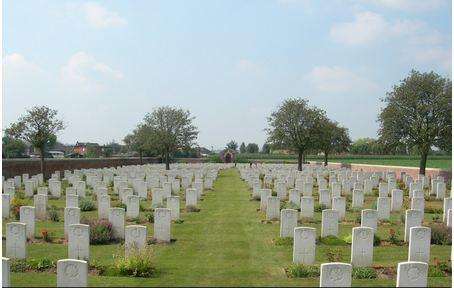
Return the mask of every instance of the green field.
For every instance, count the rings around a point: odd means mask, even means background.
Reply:
[[[89,278],[89,286],[319,286],[319,278],[288,278],[284,269],[292,264],[292,245],[277,246],[274,241],[279,237],[279,223],[262,224],[265,214],[258,210],[259,202],[251,200],[250,191],[246,183],[240,179],[238,169],[221,170],[212,190],[207,190],[199,206],[200,212],[189,213],[182,211],[181,217],[185,222],[178,224],[172,224],[172,238],[177,240],[171,244],[153,244],[156,274],[150,278],[121,277],[96,275],[95,271],[91,271]],[[382,275],[373,280],[353,280],[353,286],[394,286],[396,263],[407,260],[408,246],[383,245],[374,248],[374,267],[389,268],[393,271],[390,276]],[[12,286],[56,286],[56,271],[40,272],[12,273]],[[47,257],[55,261],[67,257],[67,246],[63,244],[49,244],[39,240],[27,245],[29,259]],[[119,253],[120,244],[90,246],[90,260],[101,265],[113,265],[112,255]],[[316,251],[316,265],[328,262],[326,252],[338,248],[341,252],[343,262],[350,262],[350,245],[330,245],[318,244]],[[399,233],[399,239],[403,239],[404,228],[400,213],[393,213],[390,222],[379,224],[378,233],[382,240],[387,240],[388,230],[392,228]],[[352,227],[359,226],[356,220],[360,212],[348,211],[345,221],[339,226],[339,239],[350,235]],[[57,238],[63,238],[63,220],[59,222],[37,222],[37,238],[41,229],[47,229]],[[431,255],[445,262],[450,256],[451,246],[431,245]],[[450,287],[452,277],[429,277],[429,285],[435,287]],[[310,223],[300,223],[299,226],[317,227],[317,233],[320,234],[321,211]],[[373,208],[376,197],[367,195],[364,208]],[[442,202],[435,200],[426,201],[426,207],[442,208]],[[49,205],[64,206],[64,200],[50,200]],[[148,226],[148,239],[153,237],[153,224],[140,224]],[[426,213],[424,225],[428,225],[435,214]],[[96,217],[96,211],[82,212],[84,217]],[[181,207],[184,207],[184,196],[181,191]],[[141,218],[145,219],[145,214],[151,212],[141,212]],[[150,201],[143,203],[149,208]],[[6,227],[3,221],[3,232]],[[3,241],[3,254],[5,245]]]
[[[332,162],[350,164],[362,164],[383,165],[396,166],[419,167],[419,156],[395,155],[331,155],[327,161]],[[245,153],[243,154],[238,154],[237,157],[238,162],[261,161],[268,163],[297,163],[297,155],[271,154],[262,154],[258,153],[252,154]],[[427,162],[427,168],[438,168],[448,170],[452,170],[452,160],[450,156],[429,156]],[[324,160],[323,156],[310,155],[306,157],[306,161],[312,161],[323,162]]]

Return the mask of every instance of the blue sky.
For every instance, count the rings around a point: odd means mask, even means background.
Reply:
[[[326,110],[328,116],[350,129],[351,138],[376,137],[378,125],[376,119],[382,105],[380,99],[412,69],[423,71],[433,70],[445,77],[451,77],[451,0],[343,0],[313,1],[309,0],[163,1],[138,0],[132,1],[47,1],[3,0],[3,129],[32,106],[44,105],[57,109],[67,128],[57,136],[61,142],[70,144],[76,141],[106,143],[113,139],[119,143],[154,108],[165,104],[190,110],[200,131],[198,144],[207,147],[222,148],[232,139],[239,142],[264,144],[266,138],[267,116],[287,97],[307,98],[311,104]]]

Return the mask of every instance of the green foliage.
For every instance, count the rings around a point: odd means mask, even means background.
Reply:
[[[100,154],[98,150],[96,145],[91,144],[87,144],[84,156],[86,158],[99,158]]]
[[[353,154],[368,155],[379,155],[388,154],[389,151],[388,151],[386,146],[382,143],[375,139],[371,138],[360,138],[353,142],[349,150],[349,152]],[[404,146],[404,150],[400,152],[402,153],[400,154],[406,154],[405,148]]]
[[[246,153],[246,147],[244,142],[242,142],[239,149],[240,153]]]
[[[117,202],[115,206],[117,208],[122,208],[126,210],[127,207],[126,204],[119,202]]]
[[[53,207],[50,211],[49,209],[48,215],[49,219],[53,222],[59,222],[60,219],[58,211],[54,208]]]
[[[373,279],[377,278],[377,272],[372,268],[353,268],[352,275],[353,279]]]
[[[270,154],[272,145],[267,143],[263,144],[262,148],[261,153],[266,154]]]
[[[238,147],[238,143],[233,140],[232,140],[226,144],[226,148],[231,149],[235,151],[236,151]]]
[[[446,277],[445,273],[438,267],[437,267],[433,265],[429,265],[428,276],[429,277]]]
[[[350,244],[352,244],[352,234],[350,234],[342,239],[344,240],[342,241],[345,241],[345,243]]]
[[[45,257],[44,258],[38,259],[31,259],[28,264],[30,269],[36,270],[38,271],[42,271],[46,270],[50,268],[55,268],[56,266],[55,262],[54,262],[49,259]]]
[[[128,257],[120,257],[116,259],[115,264],[116,269],[119,275],[125,276],[142,277],[150,277],[154,274],[155,270],[153,263],[152,253],[150,248],[147,247],[143,249],[134,249],[129,253]]]
[[[425,169],[425,160],[432,146],[434,146],[447,151],[451,151],[451,139],[452,123],[451,125],[452,103],[451,80],[448,78],[444,78],[434,72],[422,73],[412,70],[407,78],[401,81],[399,85],[394,86],[392,91],[387,93],[387,96],[383,100],[386,105],[379,115],[380,128],[379,130],[380,140],[388,146],[393,147],[400,145],[403,143],[410,147],[415,147],[424,161],[419,173],[424,173]]]
[[[11,203],[10,209],[14,216],[16,220],[19,220],[20,218],[20,208],[21,206],[25,206],[27,205],[27,201],[26,200],[15,197],[13,197],[13,199]]]
[[[286,269],[286,270],[288,277],[293,278],[311,278],[319,277],[320,275],[320,270],[319,266],[313,265],[312,266],[300,264],[293,264]]]
[[[321,212],[326,209],[328,209],[328,207],[326,205],[322,204],[315,204],[314,208],[314,212]]]
[[[292,202],[287,202],[285,208],[288,209],[292,209],[296,210],[300,209],[300,206]]]
[[[342,252],[339,248],[335,249],[328,249],[325,251],[325,255],[328,261],[331,262],[341,262],[343,257]]]
[[[149,223],[154,223],[154,214],[150,213],[151,214],[146,214],[146,218]]]
[[[396,232],[392,229],[389,229],[388,232],[388,238],[391,244],[396,245],[400,245],[401,243],[402,242],[398,240],[398,232]]]
[[[255,143],[249,143],[246,147],[246,152],[249,153],[258,153],[259,151],[259,146]]]
[[[54,118],[57,116],[57,111],[44,106],[38,107],[36,106],[27,111],[25,115],[21,116],[17,122],[13,123],[10,127],[5,130],[5,134],[9,135],[16,139],[20,139],[30,143],[35,147],[40,148],[42,153],[46,147],[51,147],[56,141],[56,133],[64,128],[64,123],[60,120]]]
[[[213,163],[221,163],[221,158],[219,154],[210,154],[208,157],[208,162]]]
[[[13,272],[19,272],[17,273],[25,272],[28,270],[29,266],[26,260],[20,259],[11,259],[10,262],[10,271]]]
[[[295,240],[291,237],[281,237],[275,240],[274,239],[274,244],[278,246],[289,246],[293,245],[293,240]]]
[[[375,232],[374,236],[373,245],[376,246],[380,246],[381,242],[381,239]]]
[[[446,226],[443,224],[432,224],[431,226],[430,224],[431,232],[431,244],[442,245],[450,245],[451,243],[451,229]]]
[[[331,236],[321,237],[320,236],[319,242],[326,245],[335,246],[348,245],[347,242],[342,239],[340,239],[337,237],[330,235]]]
[[[22,140],[16,139],[10,136],[7,135],[2,138],[2,157],[5,158],[23,158],[25,154],[26,146],[24,142]]]
[[[79,207],[81,211],[92,211],[96,209],[96,206],[94,202],[88,198],[81,197],[79,201]]]
[[[113,237],[112,232],[112,224],[106,219],[90,219],[84,218],[80,220],[82,224],[85,224],[90,226],[90,244],[94,245],[107,244],[111,242]]]

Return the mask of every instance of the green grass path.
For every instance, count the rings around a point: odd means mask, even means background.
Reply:
[[[250,201],[250,191],[246,183],[240,179],[239,171],[235,169],[221,170],[214,184],[214,189],[206,191],[202,201],[197,205],[202,211],[191,213],[182,213],[181,217],[185,222],[181,224],[172,224],[172,238],[177,240],[171,245],[153,245],[157,274],[151,278],[89,276],[89,286],[318,286],[320,279],[291,279],[286,276],[283,268],[292,264],[292,246],[276,246],[272,241],[279,236],[279,224],[262,224],[261,220],[265,217],[264,213],[257,210],[260,202]],[[398,262],[406,260],[408,247],[374,247],[374,264],[396,267]],[[12,273],[12,284],[16,286],[56,286],[56,275],[52,273]],[[66,258],[66,245],[50,244],[33,244],[29,249],[29,256],[37,258],[47,256],[54,260]],[[112,254],[117,251],[119,245],[109,245],[95,246],[91,245],[90,250],[90,257],[105,265],[112,265]],[[327,262],[325,251],[330,248],[340,248],[343,253],[342,262],[350,262],[350,246],[335,246],[317,245],[316,256],[316,264]],[[395,286],[395,279],[353,280],[353,286]],[[449,246],[432,247],[432,255],[443,258],[450,250]],[[451,278],[430,278],[429,282],[431,286],[448,286]],[[344,237],[351,233],[352,225],[341,225],[339,238]],[[148,225],[148,238],[152,237],[152,225]],[[320,224],[303,225],[316,227],[319,234]]]

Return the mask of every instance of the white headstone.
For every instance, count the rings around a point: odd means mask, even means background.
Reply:
[[[57,287],[88,287],[88,265],[87,261],[82,260],[68,259],[57,260]]]
[[[268,198],[267,196],[266,215],[266,219],[269,220],[275,219],[279,219],[280,204],[280,200],[279,197],[269,196]]]
[[[280,228],[280,237],[293,237],[294,231],[294,229],[297,225],[298,215],[298,211],[293,209],[283,209],[282,211],[281,209]]]
[[[331,235],[337,237],[338,235],[338,231],[339,213],[337,210],[331,209],[326,209],[322,211],[321,237],[325,237]]]
[[[377,200],[377,214],[378,220],[389,220],[390,216],[390,201],[389,197],[378,197]]]
[[[352,207],[355,208],[362,208],[364,203],[364,194],[363,190],[355,189],[353,191],[352,203]]]
[[[136,225],[128,225],[125,229],[125,255],[127,256],[131,254],[134,250],[142,250],[147,244],[146,237],[147,239],[147,228],[146,226]]]
[[[393,189],[391,192],[391,211],[399,211],[402,209],[403,199],[403,191],[399,189]]]
[[[261,210],[266,210],[267,204],[267,198],[273,195],[271,189],[260,189],[260,206]]]
[[[152,188],[152,205],[161,205],[163,202],[163,189],[161,188]]]
[[[126,206],[127,206],[126,213],[126,217],[129,218],[135,218],[139,217],[140,207],[140,203],[139,205],[140,199],[140,197],[135,195],[132,195],[127,197]]]
[[[296,227],[294,230],[293,256],[293,262],[299,264],[311,265],[315,262],[316,236],[316,229],[311,227]]]
[[[100,195],[97,197],[98,203],[98,218],[103,219],[101,218],[107,219],[109,218],[110,202],[110,196],[108,195]]]
[[[74,207],[78,208],[79,206],[79,196],[75,195],[66,195],[66,207]]]
[[[314,217],[314,198],[310,196],[305,196],[301,197],[301,217]]]
[[[319,205],[324,205],[329,208],[330,206],[331,208],[330,193],[328,189],[320,189],[319,192]]]
[[[170,241],[171,233],[170,228],[171,230],[171,210],[166,208],[156,208],[154,212],[154,238],[159,241],[171,242]]]
[[[430,257],[431,228],[427,227],[419,226],[415,226],[410,228],[409,246],[408,253],[408,261],[417,261],[422,262],[429,263]]]
[[[332,209],[338,211],[339,213],[339,221],[343,220],[345,216],[346,208],[346,202],[344,197],[333,197],[332,200]]]
[[[405,219],[405,228],[404,241],[407,242],[409,238],[410,234],[410,228],[413,227],[417,226],[421,226],[424,214],[419,210],[406,210]]]
[[[109,211],[109,222],[111,222],[112,226],[112,235],[114,239],[124,239],[125,237],[125,210],[122,208],[110,208]]]
[[[70,224],[68,231],[68,258],[70,259],[89,260],[90,229],[89,225],[79,224]]]
[[[452,198],[444,198],[443,209],[443,222],[446,223],[447,217],[447,213],[449,209],[452,209]]]
[[[9,218],[10,212],[10,195],[8,194],[2,194],[2,217],[5,218]]]
[[[374,228],[364,227],[356,227],[352,229],[352,235],[351,258],[351,263],[353,267],[368,267],[372,265],[373,259],[373,250],[374,232]]]
[[[398,263],[397,276],[396,287],[427,287],[428,281],[428,264],[423,262],[415,262],[402,262]]]
[[[445,198],[446,190],[446,183],[442,182],[438,182],[437,185],[437,189],[436,198],[439,199],[443,199]]]
[[[48,195],[44,195],[38,194],[39,195],[34,195],[34,199],[35,213],[37,219],[42,220],[46,220],[47,212]]]
[[[10,273],[10,259],[5,257],[2,257],[2,287],[9,287],[11,286]]]
[[[33,239],[35,236],[35,207],[29,206],[21,206],[20,209],[20,222],[26,224],[26,235],[28,239]]]
[[[327,263],[321,264],[320,273],[320,287],[351,287],[352,277],[352,265],[345,263],[334,262],[332,263]]]
[[[171,197],[167,197],[167,208],[170,209],[171,213],[171,220],[179,220],[180,216],[180,200],[179,196],[169,196]]]
[[[424,212],[425,200],[424,198],[420,197],[413,197],[411,200],[411,209],[418,210],[422,210],[420,211]]]
[[[67,207],[65,208],[64,209],[64,230],[65,238],[67,238],[68,237],[69,225],[76,224],[80,224],[80,208],[71,207]]]
[[[377,211],[375,210],[369,209],[365,209],[361,211],[361,227],[368,227],[374,229],[375,232],[377,229]]]
[[[13,259],[26,259],[26,224],[22,223],[15,222],[6,223],[6,257]]]
[[[187,189],[186,190],[186,207],[189,206],[197,206],[197,190],[193,188],[189,188]]]

